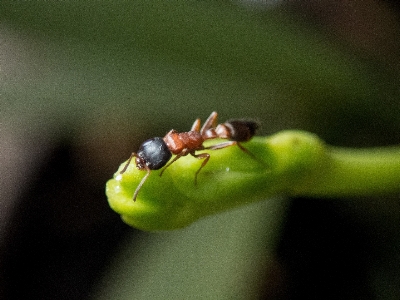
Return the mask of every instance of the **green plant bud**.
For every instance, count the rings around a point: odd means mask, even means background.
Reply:
[[[209,162],[199,173],[197,185],[194,181],[195,172],[200,168],[201,161],[190,156],[181,158],[167,168],[162,177],[158,176],[161,170],[153,171],[139,192],[137,201],[133,201],[132,197],[140,181],[146,173],[137,169],[132,161],[125,173],[120,174],[120,170],[126,165],[123,163],[112,179],[108,182],[106,191],[110,205],[117,213],[121,214],[123,220],[130,225],[145,230],[165,230],[183,227],[188,225],[201,217],[216,213],[242,205],[261,200],[273,194],[283,192],[296,178],[296,173],[301,173],[305,170],[295,170],[304,167],[296,161],[305,161],[303,152],[309,153],[313,143],[319,145],[318,140],[306,133],[298,132],[287,132],[268,138],[256,137],[244,145],[257,159],[235,146],[223,149],[206,151],[211,155]],[[212,144],[220,142],[215,139]]]

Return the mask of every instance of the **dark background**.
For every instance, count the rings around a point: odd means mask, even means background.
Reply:
[[[399,253],[400,237],[398,233],[400,214],[398,197],[350,199],[270,199],[260,206],[221,216],[220,224],[215,219],[201,221],[192,228],[174,233],[145,233],[126,226],[108,206],[104,192],[105,183],[145,138],[164,135],[169,129],[187,130],[196,117],[205,118],[215,109],[223,119],[252,116],[263,124],[260,134],[269,134],[282,129],[299,128],[314,132],[332,145],[358,147],[393,145],[399,142],[400,9],[396,1],[299,1],[188,1],[182,2],[146,1],[3,1],[0,5],[0,165],[3,175],[1,181],[0,295],[2,299],[98,299],[112,295],[113,299],[147,299],[138,291],[151,290],[160,297],[175,298],[183,294],[205,298],[224,295],[228,298],[238,289],[237,299],[400,299]],[[185,240],[185,234],[190,242],[179,245],[186,257],[180,257],[167,278],[163,278],[172,250],[161,245]],[[115,286],[120,270],[138,269],[142,270],[129,275],[148,277],[149,281],[135,277],[130,288]],[[190,285],[214,288],[216,294],[202,294]],[[192,247],[197,241],[199,249],[206,247],[215,257],[200,254]],[[231,247],[240,253],[237,259],[226,251]],[[197,281],[186,285],[184,277]],[[160,279],[171,282],[167,289]],[[257,253],[250,262],[249,255]]]

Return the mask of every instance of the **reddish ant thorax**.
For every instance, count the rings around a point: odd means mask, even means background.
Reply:
[[[184,152],[190,153],[190,152],[203,149],[202,145],[204,141],[203,137],[201,135],[198,131],[192,131],[179,133],[174,130],[170,130],[163,139],[171,153],[176,154],[174,155],[181,154]]]

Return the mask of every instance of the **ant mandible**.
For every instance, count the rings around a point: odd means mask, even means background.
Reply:
[[[123,174],[127,169],[133,157],[135,157],[136,167],[140,170],[146,170],[147,174],[142,179],[135,191],[133,197],[135,202],[139,191],[150,174],[151,170],[157,170],[164,167],[160,173],[160,177],[165,169],[181,157],[189,154],[198,159],[204,159],[200,167],[195,174],[195,184],[197,184],[197,177],[202,168],[206,165],[210,158],[210,154],[206,153],[196,154],[196,151],[203,150],[215,150],[224,148],[235,145],[252,157],[256,159],[256,157],[239,143],[248,141],[253,137],[259,126],[257,122],[250,120],[240,120],[242,119],[229,120],[222,124],[217,124],[217,112],[212,112],[201,128],[201,123],[200,119],[196,119],[189,132],[178,132],[174,130],[169,131],[163,138],[159,137],[155,137],[147,140],[141,144],[137,152],[132,153],[126,164],[119,174]],[[206,147],[203,146],[204,141],[215,138],[229,139],[229,141]],[[168,164],[172,154],[176,155]]]

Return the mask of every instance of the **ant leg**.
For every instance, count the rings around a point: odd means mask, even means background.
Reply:
[[[216,150],[225,148],[231,146],[236,145],[244,152],[255,160],[265,165],[265,163],[257,158],[257,157],[240,143],[236,141],[227,141],[229,142],[225,142],[208,147],[207,147],[204,149]]]
[[[201,123],[200,119],[196,119],[191,128],[190,131],[194,131],[198,132],[200,131],[200,127]]]
[[[221,149],[231,146],[235,145],[238,143],[235,141],[227,141],[229,142],[225,142],[210,146],[205,148],[206,149],[214,150]]]
[[[145,166],[147,173],[142,179],[138,186],[137,187],[134,193],[133,197],[133,201],[136,201],[137,196],[139,192],[139,191],[143,185],[145,181],[146,181],[150,174],[150,170],[151,171],[145,164]]]
[[[206,131],[212,128],[215,128],[217,124],[217,119],[218,115],[215,111],[211,113],[211,114],[208,118],[204,123],[201,129],[200,130],[200,134],[203,136]]]
[[[195,176],[195,185],[197,185],[197,178],[198,174],[201,170],[207,163],[210,158],[210,155],[208,153],[204,153],[196,155],[197,154],[191,153],[190,153],[192,156],[198,159],[204,159],[204,160],[201,165],[199,169],[196,171]]]
[[[255,155],[246,148],[241,145],[241,143],[237,142],[237,146],[244,152],[248,154],[248,155],[257,161],[263,163],[261,164],[265,164],[264,162],[259,160]]]
[[[177,160],[181,157],[185,155],[186,155],[186,153],[184,154],[179,154],[174,157],[174,159],[164,166],[164,167],[161,171],[159,175],[161,177],[166,168],[168,167]]]
[[[134,152],[133,152],[127,162],[123,169],[120,171],[120,174],[123,174],[127,169],[133,157],[135,157],[138,155]]]

